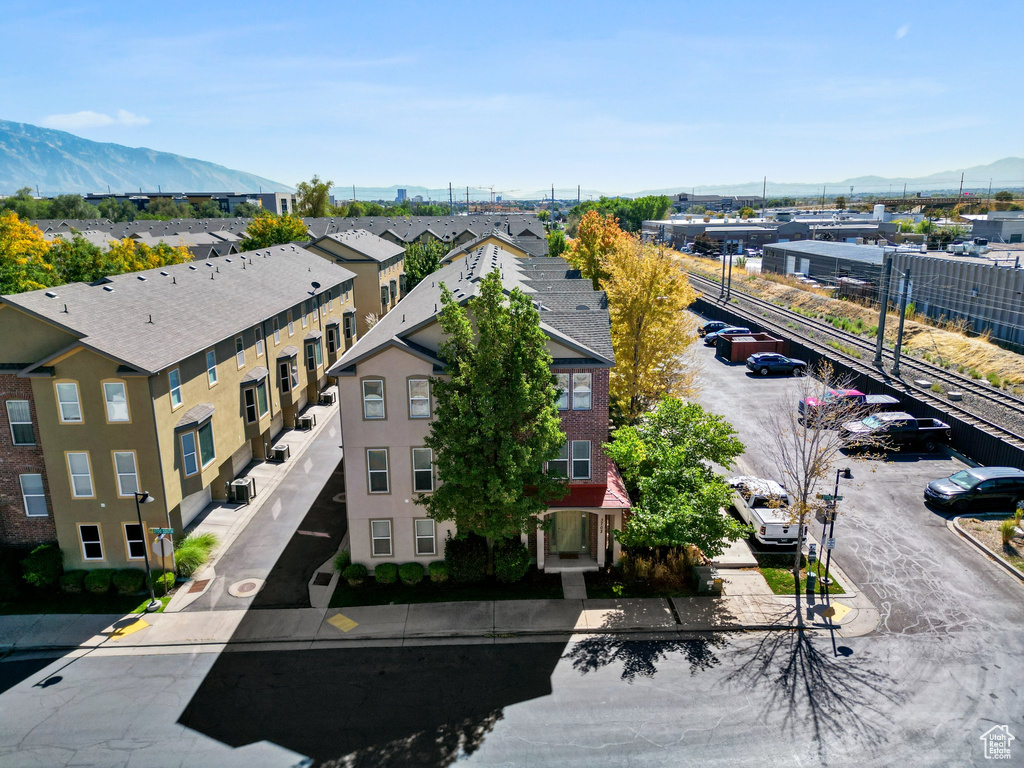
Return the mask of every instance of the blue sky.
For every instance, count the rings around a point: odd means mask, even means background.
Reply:
[[[293,184],[316,173],[341,185],[382,186],[401,184],[483,186],[522,191],[581,185],[611,193],[752,180],[823,181],[862,175],[919,175],[1024,155],[1024,102],[1019,93],[1020,32],[1024,27],[1024,2],[950,3],[620,2],[224,3],[82,3],[5,3],[0,26],[0,118],[58,127],[88,138],[181,153]]]

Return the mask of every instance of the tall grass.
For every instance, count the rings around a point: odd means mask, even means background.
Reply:
[[[203,565],[207,562],[212,551],[220,541],[214,533],[192,533],[180,541],[175,550],[175,561],[178,573],[182,577],[189,578]]]
[[[1002,521],[1000,525],[1000,531],[1003,545],[1008,546],[1016,533],[1017,524],[1013,518]]]

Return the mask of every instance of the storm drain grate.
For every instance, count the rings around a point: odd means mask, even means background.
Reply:
[[[189,589],[189,593],[195,593],[203,591],[206,587],[210,581],[210,579],[202,579],[204,580],[195,581]]]
[[[313,582],[314,586],[329,586],[332,576],[332,574],[328,572],[318,572],[315,577]]]

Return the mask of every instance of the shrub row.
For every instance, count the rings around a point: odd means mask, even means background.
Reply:
[[[145,581],[145,572],[140,569],[131,568],[116,570],[112,569],[76,570],[65,572],[59,579],[60,588],[64,593],[77,594],[87,591],[94,594],[108,594],[113,587],[121,595],[131,595],[139,593],[144,589]],[[173,574],[167,574],[170,578],[173,586]]]
[[[402,583],[410,586],[418,584],[428,575],[431,581],[435,583],[440,583],[448,580],[448,570],[446,564],[442,561],[431,562],[425,570],[422,564],[414,562],[397,565],[393,563],[384,563],[377,565],[374,569],[374,579],[379,584],[391,584],[400,579]],[[351,563],[342,570],[342,576],[352,586],[359,586],[364,582],[368,575],[367,567],[357,563]]]

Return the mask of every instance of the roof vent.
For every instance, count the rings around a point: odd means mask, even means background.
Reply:
[[[198,269],[197,268],[195,265],[189,265],[189,269],[194,271]]]
[[[229,258],[225,258],[225,262],[227,263],[231,263],[231,259]]]
[[[209,267],[212,267],[213,265],[211,262],[207,261],[206,263],[205,261],[205,265]]]
[[[576,306],[576,310],[579,311],[589,311],[590,307],[584,304],[580,304]]]
[[[103,290],[107,292],[114,292],[114,288],[110,286],[103,286]]]
[[[160,274],[162,276],[168,276],[169,273],[166,271],[161,271]]]
[[[137,275],[137,279],[140,281],[146,281],[147,278],[145,276],[141,275]]]
[[[56,293],[51,291],[47,291],[44,295],[49,298],[57,298],[58,296]]]

